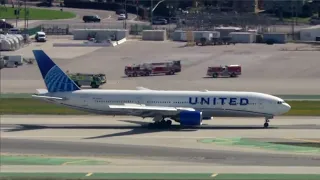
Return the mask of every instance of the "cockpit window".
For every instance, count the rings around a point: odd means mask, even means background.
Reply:
[[[277,104],[283,104],[285,102],[283,101],[278,101]]]

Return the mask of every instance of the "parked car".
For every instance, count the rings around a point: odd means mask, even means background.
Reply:
[[[168,24],[168,21],[165,19],[154,19],[152,22],[152,24],[157,25],[164,25]]]
[[[97,15],[85,15],[87,16],[83,16],[83,20],[85,23],[90,22],[100,22],[101,20],[99,16]]]
[[[5,19],[1,19],[0,22],[0,29],[5,29],[14,28],[14,26],[8,23],[7,23]]]
[[[118,20],[125,20],[126,19],[126,15],[125,14],[121,14],[118,16]]]

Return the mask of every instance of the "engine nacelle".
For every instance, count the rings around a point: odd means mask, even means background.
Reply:
[[[179,116],[180,122],[180,124],[183,125],[194,126],[201,125],[202,119],[202,112],[196,111],[184,111],[180,112],[180,118]]]

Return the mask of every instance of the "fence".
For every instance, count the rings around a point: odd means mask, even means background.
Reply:
[[[59,25],[51,24],[45,24],[41,25],[41,30],[47,34],[48,35],[66,35],[70,34],[70,28],[68,24],[57,24]]]
[[[41,26],[35,26],[37,27],[27,29],[27,32],[26,33],[30,36],[35,34],[39,31],[41,31]]]

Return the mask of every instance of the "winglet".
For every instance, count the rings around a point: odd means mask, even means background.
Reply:
[[[44,81],[48,90],[48,92],[63,92],[79,90],[81,89],[75,84],[75,82],[66,75],[48,56],[44,51],[40,50],[33,50],[34,55],[41,73]]]

